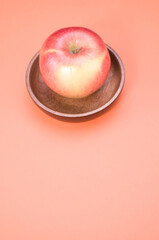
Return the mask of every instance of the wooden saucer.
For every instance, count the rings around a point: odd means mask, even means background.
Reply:
[[[99,112],[107,108],[119,95],[123,87],[125,75],[124,70],[123,64],[120,58],[116,52],[110,47],[106,45],[110,54],[111,60],[111,68],[107,79],[101,88],[94,93],[87,97],[79,99],[72,99],[61,96],[56,93],[49,88],[44,82],[39,70],[39,52],[37,52],[30,62],[27,70],[26,79],[27,88],[29,93],[31,97],[34,101],[41,109],[50,114],[56,116],[67,118],[76,118],[88,116]]]

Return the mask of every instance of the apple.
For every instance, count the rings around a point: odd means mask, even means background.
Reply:
[[[104,42],[100,36],[96,33],[89,29],[82,27],[69,27],[58,30],[49,36],[44,42],[40,51],[39,64],[40,71],[44,81],[48,87],[57,93],[65,97],[72,98],[82,98],[87,96],[91,94],[101,87],[106,80],[110,69],[111,62],[109,53],[107,48]]]

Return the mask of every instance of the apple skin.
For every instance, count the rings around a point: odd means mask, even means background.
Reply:
[[[110,69],[111,62],[109,53],[107,48],[104,42],[99,35],[94,32],[93,31],[83,27],[67,27],[59,30],[50,35],[44,42],[40,51],[39,64],[41,74],[47,86],[55,92],[65,97],[72,98],[82,98],[87,96],[91,94],[101,87],[106,80]]]

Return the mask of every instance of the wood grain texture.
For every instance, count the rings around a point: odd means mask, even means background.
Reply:
[[[36,104],[45,111],[50,114],[59,116],[67,118],[69,117],[73,118],[78,117],[83,117],[91,115],[101,111],[108,107],[118,96],[122,89],[124,82],[124,68],[121,60],[115,51],[107,45],[110,54],[111,60],[111,68],[108,76],[105,82],[102,87],[92,94],[87,97],[79,99],[73,99],[64,97],[56,93],[49,88],[45,83],[40,73],[39,66],[39,52],[35,55],[29,64],[27,71],[26,78],[27,87],[30,95]]]

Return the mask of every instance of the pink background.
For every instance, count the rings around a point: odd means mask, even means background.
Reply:
[[[115,240],[159,240],[159,234],[159,47],[159,2],[155,0],[148,1],[136,0],[132,1],[122,0],[97,0],[88,1],[82,0],[53,0],[37,1],[33,0],[23,1],[0,0],[0,110],[0,228],[0,240],[7,240]],[[76,123],[63,122],[50,117],[41,111],[33,102],[26,89],[25,82],[25,75],[28,64],[33,55],[39,50],[46,37],[59,28],[76,25],[90,28],[99,34],[109,46],[115,49],[122,59],[126,70],[126,79],[124,89],[118,100],[105,114],[91,121]]]

